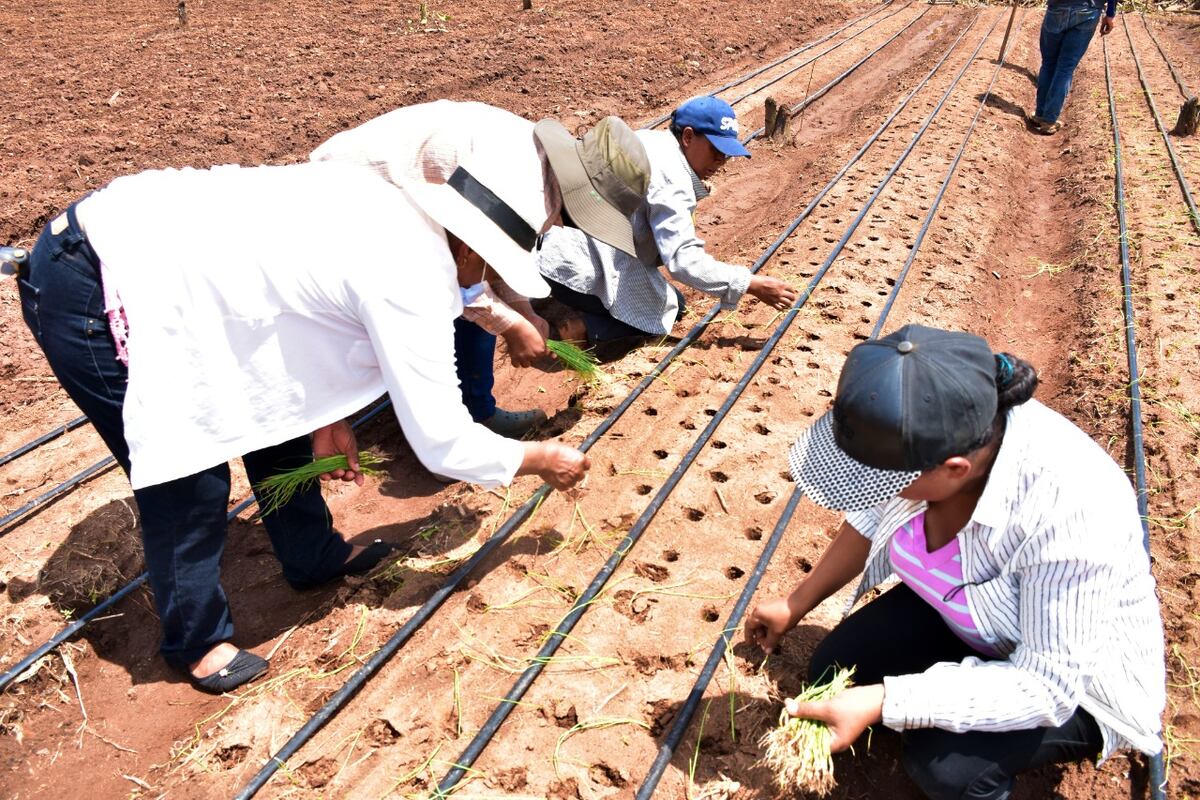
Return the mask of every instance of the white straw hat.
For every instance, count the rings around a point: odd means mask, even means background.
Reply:
[[[415,204],[487,262],[513,290],[527,297],[546,297],[550,289],[539,273],[533,253],[547,216],[547,201],[541,160],[532,139],[498,135],[476,146],[469,157],[462,160],[446,182],[438,184],[407,180],[401,184]]]

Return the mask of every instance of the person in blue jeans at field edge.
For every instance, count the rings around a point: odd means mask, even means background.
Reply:
[[[1027,122],[1034,131],[1043,135],[1051,135],[1061,127],[1059,118],[1071,86],[1074,72],[1087,49],[1098,25],[1102,36],[1108,34],[1114,27],[1117,0],[1108,0],[1102,16],[1100,0],[1049,0],[1040,33],[1041,66],[1037,81],[1035,113],[1027,117]]]
[[[534,123],[506,110],[478,102],[439,101],[399,108],[330,138],[310,154],[311,161],[335,161],[363,166],[392,183],[445,184],[464,158],[507,158],[494,145],[499,138],[522,140],[534,145],[541,160],[551,224],[571,224],[614,246],[632,252],[634,247],[629,216],[640,204],[650,178],[650,165],[640,140],[617,116],[603,119],[578,141],[553,118]],[[493,392],[496,337],[504,337],[509,357],[514,367],[527,367],[550,354],[544,343],[551,330],[525,297],[490,270],[482,281],[464,291],[464,314],[455,321],[455,356],[463,400],[473,420],[501,435],[519,439],[547,418],[540,409],[508,410],[498,407]]]

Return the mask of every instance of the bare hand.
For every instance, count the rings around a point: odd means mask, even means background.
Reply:
[[[534,327],[543,340],[548,339],[550,334],[550,325],[545,319],[531,310],[524,314],[526,318]]]
[[[881,683],[872,685],[851,687],[830,700],[802,703],[789,699],[784,703],[790,716],[825,722],[833,734],[831,752],[839,752],[851,746],[867,727],[881,722],[884,697],[884,687]]]
[[[1100,32],[1102,36],[1107,35],[1115,28],[1115,17],[1110,17],[1106,16],[1102,18],[1100,26]]]
[[[798,296],[798,292],[788,284],[777,278],[768,276],[754,275],[751,279],[747,292],[769,306],[781,310],[785,310],[791,307]]]
[[[753,607],[747,616],[744,625],[744,635],[746,640],[757,645],[766,653],[771,653],[782,636],[794,627],[798,621],[792,619],[793,615],[786,598],[781,597],[760,602]]]
[[[526,457],[518,474],[537,474],[555,489],[562,490],[570,489],[583,480],[591,465],[590,459],[583,453],[569,446],[556,442],[526,442]]]
[[[350,469],[339,469],[318,476],[324,481],[333,480],[352,481],[361,486],[364,482],[364,477],[360,470],[358,460],[358,448],[355,435],[350,425],[344,421],[337,421],[312,433],[312,446],[314,458],[321,458],[337,454],[345,455]]]
[[[506,342],[511,362],[516,367],[529,367],[538,359],[550,353],[545,344],[545,338],[530,321],[522,319],[511,326],[503,335]]]

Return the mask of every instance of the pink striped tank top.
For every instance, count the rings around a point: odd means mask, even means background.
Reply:
[[[928,552],[923,512],[896,530],[890,544],[890,557],[893,568],[901,581],[937,610],[951,630],[968,645],[982,654],[993,657],[998,655],[997,651],[984,641],[970,613],[965,594],[959,542],[957,536],[936,551]]]

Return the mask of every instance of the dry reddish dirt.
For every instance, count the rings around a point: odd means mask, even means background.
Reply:
[[[828,404],[845,351],[869,335],[993,73],[1007,11],[893,4],[813,51],[862,33],[769,89],[787,102],[798,102],[900,31],[901,35],[793,121],[791,143],[755,145],[755,158],[728,166],[697,222],[718,257],[745,264],[754,261],[963,33],[936,75],[764,268],[805,285],[960,70],[963,78],[768,359],[579,625],[467,776],[460,797],[632,797],[791,493],[782,458],[787,443]],[[331,134],[401,104],[444,97],[488,100],[533,118],[553,114],[574,127],[614,112],[640,124],[870,10],[855,4],[552,3],[522,14],[517,3],[188,3],[189,26],[178,27],[173,4],[126,0],[95,10],[50,1],[33,8],[0,7],[0,30],[12,44],[1,67],[8,112],[0,121],[0,241],[26,244],[65,203],[120,174],[150,167],[296,161]],[[229,797],[533,490],[537,482],[522,478],[507,493],[438,484],[418,466],[390,418],[365,426],[361,440],[392,459],[386,478],[329,497],[341,531],[357,541],[379,536],[403,545],[403,557],[382,575],[303,595],[286,588],[260,528],[244,518],[231,526],[224,576],[238,620],[238,644],[272,657],[272,676],[236,699],[199,696],[156,659],[157,619],[140,589],[0,700],[0,783],[5,797]],[[422,795],[432,789],[704,429],[780,320],[750,301],[717,319],[592,449],[593,472],[583,492],[551,496],[376,677],[262,792],[271,797]],[[1070,417],[1128,466],[1128,404],[1108,111],[1100,43],[1084,58],[1060,136],[1031,137],[1020,120],[1032,100],[1040,12],[1024,10],[990,99],[887,321],[969,328],[1041,367],[1043,401]],[[1200,252],[1139,86],[1123,29],[1108,38],[1122,133],[1146,429],[1152,546],[1168,639],[1170,796],[1200,795],[1196,601],[1200,347],[1196,341]],[[124,478],[108,472],[3,534],[0,666],[7,668],[64,623],[141,571],[134,505]],[[738,639],[658,789],[661,797],[776,797],[754,743],[779,710],[771,691],[795,692],[809,651],[838,617],[838,598],[810,616],[766,665]],[[646,347],[609,366],[612,382],[588,388],[560,372],[512,371],[500,356],[498,396],[509,407],[538,404],[554,416],[544,434],[580,442],[669,349]],[[77,415],[25,334],[12,284],[0,284],[3,451]],[[1046,769],[1023,779],[1018,797],[1113,800],[1146,794],[1144,760],[1119,754],[1104,765]],[[1,511],[8,512],[105,455],[86,426],[3,468]],[[870,748],[838,759],[839,798],[917,797],[896,763],[896,738],[879,731]],[[759,591],[786,592],[817,560],[838,519],[802,503]],[[1188,85],[1200,87],[1200,23],[1162,16],[1150,23]],[[1176,88],[1138,18],[1130,31],[1162,113],[1179,102]],[[1174,140],[1194,192],[1200,184],[1200,156],[1193,141]],[[761,123],[761,93],[737,106],[747,128]],[[710,307],[692,293],[680,335]],[[752,88],[788,69],[785,64],[748,84]]]

